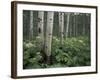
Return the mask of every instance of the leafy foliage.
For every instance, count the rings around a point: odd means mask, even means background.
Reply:
[[[24,63],[23,67],[24,69],[28,68],[26,69],[37,68],[45,68],[60,67],[68,67],[83,66],[87,66],[91,65],[90,62],[91,62],[90,55],[91,57],[90,52],[90,41],[88,37],[84,36],[85,37],[76,37],[68,38],[64,39],[63,44],[61,47],[59,38],[55,37],[53,37],[52,42],[52,64],[47,64],[44,62],[43,61],[44,57],[43,59],[44,56],[42,55],[43,53],[41,51],[41,46],[39,45],[40,43],[38,42],[41,42],[37,39],[30,42],[31,41],[24,41],[23,45],[24,49],[24,57],[23,55]]]

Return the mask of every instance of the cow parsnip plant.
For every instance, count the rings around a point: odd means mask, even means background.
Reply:
[[[91,65],[90,62],[91,64],[90,51],[90,44],[89,40],[90,41],[88,37],[84,36],[85,37],[77,37],[67,38],[63,40],[63,45],[60,45],[60,41],[59,38],[55,37],[52,38],[52,63],[50,64],[46,64],[44,60],[45,55],[44,57],[42,54],[44,53],[41,53],[41,46],[38,44],[40,44],[39,42],[41,41],[36,40],[38,39],[31,41],[24,41],[23,45],[24,49],[23,52],[24,50],[23,54],[24,54],[23,58],[24,56],[23,61],[24,61],[23,64],[24,62],[23,68],[25,69],[40,68],[50,68],[54,67],[52,68],[61,67],[72,67],[83,66],[87,66]]]

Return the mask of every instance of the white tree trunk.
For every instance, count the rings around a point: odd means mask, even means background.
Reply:
[[[33,11],[30,11],[30,27],[29,32],[30,30],[29,35],[29,40],[32,40],[33,36]]]
[[[44,44],[44,11],[39,11],[38,14],[38,35],[40,39],[39,41],[40,41],[41,48],[43,48]]]
[[[69,25],[70,17],[70,13],[66,13],[67,17],[67,21],[66,30],[66,39],[68,37]]]
[[[60,40],[62,46],[63,43],[64,31],[64,13],[59,13],[59,26],[60,36]]]
[[[47,24],[46,31],[46,35],[45,48],[45,52],[47,56],[47,63],[49,63],[50,62],[51,50],[52,37],[53,27],[53,22],[54,12],[48,12],[47,15]]]

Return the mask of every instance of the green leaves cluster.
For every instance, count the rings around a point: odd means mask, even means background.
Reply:
[[[23,67],[24,69],[28,68],[26,69],[30,68],[28,69],[37,68],[50,68],[54,67],[52,68],[56,67],[54,68],[59,67],[69,67],[84,66],[90,66],[91,60],[90,55],[91,57],[90,52],[90,41],[88,37],[84,36],[85,37],[77,37],[67,38],[63,40],[63,44],[61,47],[59,38],[55,37],[53,37],[52,42],[52,63],[53,64],[49,65],[44,62],[43,63],[44,56],[42,54],[44,53],[41,53],[41,46],[39,44],[41,43],[39,43],[40,41],[36,40],[38,39],[31,41],[24,41],[23,46],[23,61],[24,61]]]
[[[73,37],[71,38],[66,38],[63,43],[63,45],[62,47],[59,43],[59,38],[57,41],[54,37],[53,42],[53,43],[52,47],[53,45],[52,49],[53,51],[52,52],[55,57],[56,62],[61,64],[62,66],[64,63],[64,66],[72,66],[70,67],[79,66],[89,66],[90,64],[90,59],[91,61],[90,56],[91,56],[90,53],[90,41],[88,37],[75,37],[77,38]]]
[[[41,61],[43,57],[42,56],[40,52],[40,49],[38,45],[37,47],[38,42],[37,41],[33,41],[31,42],[27,41],[25,42],[24,40],[23,47],[23,52],[24,50],[23,54],[24,52],[23,59],[24,62],[23,63],[23,68],[34,68],[32,67],[37,68],[41,67],[40,66],[39,64],[41,64],[39,62]]]

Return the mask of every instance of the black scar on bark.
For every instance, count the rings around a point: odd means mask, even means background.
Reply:
[[[41,29],[39,27],[38,32],[41,33]]]

